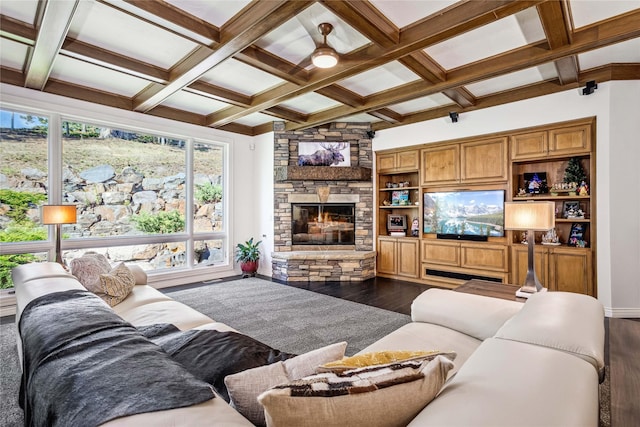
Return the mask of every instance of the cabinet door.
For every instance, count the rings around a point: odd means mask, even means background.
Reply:
[[[377,265],[377,272],[385,274],[396,274],[397,270],[396,265],[396,239],[391,239],[379,238],[378,242]]]
[[[528,269],[528,248],[525,244],[518,246],[512,246],[512,254],[511,283],[515,285],[521,286],[525,281]],[[534,253],[534,267],[538,279],[544,287],[549,287],[548,268],[548,262],[549,254],[547,249],[536,245]]]
[[[405,151],[397,153],[396,160],[396,170],[402,171],[407,170],[418,170],[419,166],[419,155],[418,150],[412,150],[410,151]]]
[[[547,156],[548,148],[548,135],[547,131],[537,131],[539,132],[534,132],[511,136],[511,159],[515,160],[528,159],[543,158]]]
[[[456,242],[452,242],[431,240],[424,240],[422,243],[422,261],[434,264],[437,264],[453,266],[460,266],[460,243]]]
[[[389,153],[387,154],[381,154],[377,155],[377,169],[379,172],[383,172],[394,171],[396,164],[396,153]]]
[[[421,150],[421,185],[431,185],[457,183],[460,179],[459,154],[459,144],[437,148],[425,149]]]
[[[507,181],[508,176],[507,155],[507,137],[502,138],[461,144],[460,148],[461,152],[461,181],[464,183],[479,183],[484,182]]]
[[[419,242],[417,239],[409,240],[404,239],[402,240],[398,240],[397,245],[397,253],[398,257],[397,262],[398,270],[397,275],[402,276],[416,278],[419,276],[419,258],[418,254],[419,248]]]
[[[585,154],[590,152],[591,148],[591,135],[589,123],[584,125],[574,126],[564,128],[549,130],[549,137],[550,141],[549,146],[549,154],[561,154],[565,155],[576,154]]]
[[[461,267],[506,272],[508,271],[508,246],[502,245],[461,243]]]
[[[573,292],[594,296],[591,275],[591,251],[572,248],[554,248],[550,255],[550,290],[558,291]]]

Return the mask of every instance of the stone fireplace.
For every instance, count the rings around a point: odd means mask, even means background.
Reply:
[[[274,247],[272,273],[274,279],[286,281],[361,281],[375,276],[375,256],[373,236],[373,184],[371,172],[373,161],[369,123],[338,123],[300,131],[286,131],[283,123],[274,123],[274,162]],[[321,142],[325,144],[350,143],[350,166],[344,167],[328,166],[298,166],[299,142]],[[342,206],[332,212],[331,207]]]

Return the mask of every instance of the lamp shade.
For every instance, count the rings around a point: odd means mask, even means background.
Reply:
[[[41,205],[41,220],[42,224],[71,224],[76,223],[77,209],[75,205]]]
[[[555,203],[548,201],[542,201],[538,202],[505,202],[505,230],[522,230],[547,231],[555,226]]]
[[[338,62],[338,55],[335,50],[328,46],[324,46],[316,49],[312,56],[312,62],[316,67],[323,68],[330,68],[335,66]]]

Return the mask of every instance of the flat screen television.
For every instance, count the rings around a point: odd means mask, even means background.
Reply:
[[[481,191],[465,191],[431,192],[424,193],[424,203],[423,232],[427,234],[437,234],[439,238],[478,240],[485,240],[489,237],[504,237],[504,210],[505,190],[483,190]]]

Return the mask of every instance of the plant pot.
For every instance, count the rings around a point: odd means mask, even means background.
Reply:
[[[257,261],[249,261],[241,262],[240,265],[241,269],[243,273],[243,277],[255,276],[256,273],[258,269],[259,264],[259,260],[255,260]]]

